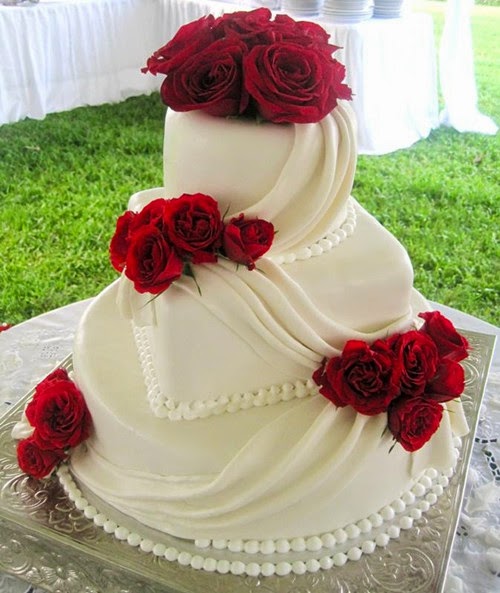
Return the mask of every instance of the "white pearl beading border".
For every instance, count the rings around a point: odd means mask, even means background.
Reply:
[[[67,464],[62,464],[57,471],[57,476],[67,496],[84,515],[88,519],[118,540],[147,553],[151,553],[160,558],[199,570],[223,574],[244,575],[252,577],[311,573],[342,566],[348,561],[357,561],[365,554],[371,554],[379,547],[386,547],[391,539],[398,539],[402,530],[406,530],[438,501],[454,472],[453,468],[440,473],[434,468],[427,469],[410,490],[378,512],[334,532],[306,538],[267,540],[196,540],[195,545],[201,550],[198,554],[154,541],[119,524],[102,513],[85,498],[72,477]],[[245,562],[241,560],[218,559],[207,554],[207,548],[230,552],[242,552],[249,555],[259,553],[264,555],[289,553],[294,552],[315,553],[318,557],[301,560],[257,561]],[[393,522],[384,530],[380,530],[372,539],[368,535],[373,530],[379,528],[387,521]],[[334,552],[335,547],[343,543],[345,551]],[[455,446],[460,447],[460,439],[455,439]],[[345,549],[351,539],[354,545]],[[458,459],[459,452],[456,448],[455,454]]]
[[[179,402],[163,394],[159,385],[155,371],[146,330],[138,326],[133,326],[133,331],[146,386],[147,396],[151,409],[155,416],[173,421],[186,420],[192,420],[225,413],[232,413],[250,408],[267,406],[297,398],[299,399],[318,394],[318,387],[312,379],[273,385],[253,391],[233,394],[229,396],[222,396],[203,401],[199,400],[184,402]]]
[[[317,552],[324,548],[331,550],[340,544],[344,544],[349,540],[354,540],[382,526],[384,522],[393,521],[396,515],[400,515],[415,504],[417,498],[426,497],[415,508],[411,508],[410,514],[401,516],[397,525],[391,525],[386,533],[379,534],[374,541],[376,545],[385,546],[391,538],[398,537],[401,529],[410,529],[413,525],[414,520],[419,519],[423,512],[427,511],[443,492],[453,474],[453,469],[441,473],[430,467],[412,488],[390,504],[368,517],[339,529],[335,531],[305,538],[297,537],[290,540],[282,538],[275,540],[270,539],[264,540],[230,540],[220,539],[216,540],[202,539],[195,540],[195,545],[201,549],[211,548],[219,550],[227,549],[232,552],[243,552],[247,554],[286,554],[290,552]]]
[[[269,256],[269,259],[278,265],[289,264],[298,261],[306,260],[312,257],[316,257],[328,252],[342,243],[347,238],[353,234],[356,226],[357,218],[356,210],[353,202],[350,198],[347,204],[347,211],[345,220],[340,226],[328,232],[325,236],[308,247],[304,247],[295,252],[291,251],[273,256]]]

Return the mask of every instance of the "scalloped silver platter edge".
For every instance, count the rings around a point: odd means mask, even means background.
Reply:
[[[323,593],[395,593],[405,591],[416,593],[442,593],[443,587],[464,494],[468,468],[479,418],[479,413],[495,343],[495,336],[462,330],[473,348],[464,364],[466,375],[466,388],[462,398],[465,413],[471,430],[463,440],[455,475],[437,503],[396,540],[355,562],[350,560],[344,566],[307,574],[282,577],[250,577],[209,573],[180,565],[141,551],[115,539],[82,515],[68,499],[56,477],[40,483],[20,473],[16,459],[15,444],[9,433],[35,390],[30,391],[0,419],[0,570],[50,591],[68,593],[161,593],[289,593],[293,591]],[[71,369],[72,361],[70,356],[57,366]]]

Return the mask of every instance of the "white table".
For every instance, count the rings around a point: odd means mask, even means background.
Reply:
[[[432,129],[439,126],[436,54],[432,16],[421,13],[410,13],[398,19],[372,19],[356,24],[332,24],[327,21],[319,21],[331,35],[331,42],[342,48],[333,55],[347,67],[347,81],[354,93],[352,104],[358,120],[358,144],[360,154],[382,154],[409,147],[417,141],[428,136]]]
[[[50,113],[68,110],[81,106],[117,102],[132,96],[151,93],[159,88],[161,78],[142,74],[140,70],[149,55],[169,39],[181,25],[211,12],[216,15],[239,8],[234,4],[205,0],[44,0],[32,6],[0,6],[0,124],[18,121],[27,117],[39,119]],[[360,24],[346,25],[322,22],[332,36],[332,42],[343,47],[336,55],[347,64],[349,81],[355,93],[353,105],[359,120],[359,149],[361,153],[380,154],[407,147],[426,135],[439,124],[436,73],[436,58],[432,18],[427,14],[410,14],[400,19],[374,19]]]
[[[497,345],[488,381],[469,473],[464,506],[460,519],[458,534],[454,542],[450,567],[445,586],[445,593],[492,593],[500,590],[500,515],[500,471],[494,460],[500,463],[500,344]],[[89,301],[82,301],[40,316],[0,333],[0,415],[8,409],[7,401],[13,403],[23,396],[39,380],[71,352],[74,332],[78,322]],[[440,305],[435,305],[460,328],[500,336],[500,329],[463,313]],[[5,593],[24,593],[28,586],[15,578],[0,574],[0,592]]]
[[[140,73],[146,55],[157,48],[160,37],[157,0],[66,0],[62,3],[55,0],[45,0],[38,4],[29,6],[0,6],[0,123],[14,122],[28,117],[41,120],[46,114],[68,110],[81,106],[120,101],[134,95],[150,93],[157,88],[157,81]]]

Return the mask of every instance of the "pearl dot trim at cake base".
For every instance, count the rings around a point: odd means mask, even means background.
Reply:
[[[404,493],[390,504],[354,524],[350,524],[333,532],[304,537],[257,540],[227,539],[197,539],[194,544],[199,553],[182,550],[182,540],[178,540],[178,547],[154,541],[112,520],[102,513],[85,498],[75,482],[67,465],[63,463],[56,472],[64,491],[77,509],[83,512],[84,516],[107,533],[145,553],[151,553],[160,558],[199,570],[223,574],[246,575],[252,577],[311,573],[343,565],[348,561],[357,561],[365,554],[371,554],[379,547],[384,547],[393,539],[398,539],[402,530],[411,529],[415,521],[435,503],[446,487],[453,473],[453,468],[441,473],[432,468],[425,471],[410,490]],[[244,562],[241,558],[231,559],[230,555],[242,553],[251,557],[257,555],[270,556],[270,560]],[[219,555],[226,550],[229,558],[215,558],[216,551]],[[287,554],[296,556],[303,553],[303,559],[286,558]],[[282,560],[276,560],[275,555],[283,556]],[[460,447],[460,440],[456,439],[455,445]]]
[[[333,229],[322,238],[310,246],[302,248],[295,252],[291,251],[274,256],[269,256],[269,259],[278,265],[289,264],[298,261],[306,260],[312,257],[316,257],[328,252],[339,245],[347,238],[353,234],[356,226],[356,210],[353,202],[350,199],[347,204],[347,213],[344,222],[337,228]]]

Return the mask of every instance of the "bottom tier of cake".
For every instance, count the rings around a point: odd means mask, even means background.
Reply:
[[[130,323],[120,318],[115,307],[117,285],[113,284],[98,297],[85,314],[74,352],[75,379],[84,395],[93,419],[94,433],[84,446],[71,457],[71,469],[78,482],[105,502],[144,526],[207,546],[247,547],[258,549],[308,545],[296,542],[331,542],[329,535],[340,529],[346,532],[368,531],[379,523],[388,505],[405,506],[410,503],[427,471],[449,472],[456,462],[454,435],[465,434],[467,427],[460,406],[451,401],[439,429],[428,444],[412,455],[395,445],[386,428],[386,415],[363,416],[348,408],[338,409],[319,394],[259,407],[192,420],[173,421],[152,416],[145,394],[145,388]],[[415,292],[413,304],[415,311],[425,307],[425,301]]]

